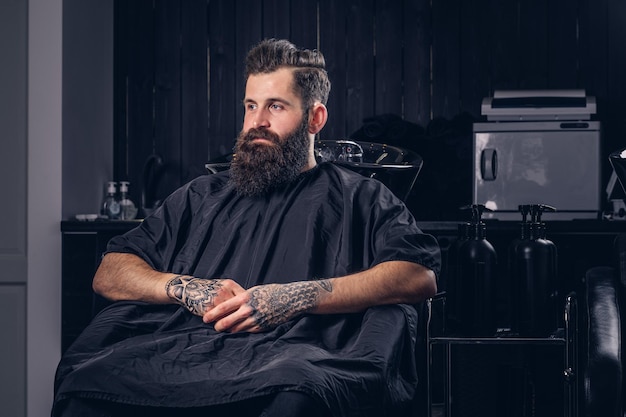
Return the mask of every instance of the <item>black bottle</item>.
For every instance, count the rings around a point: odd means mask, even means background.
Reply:
[[[553,207],[537,204],[528,206],[520,206],[523,218],[522,232],[519,239],[513,242],[510,251],[511,260],[510,265],[510,271],[512,294],[512,331],[522,336],[529,337],[547,337],[557,328],[556,311],[557,251],[556,245],[546,238],[546,225],[541,220],[542,213],[546,211],[556,211]],[[526,215],[530,213],[531,221],[527,222]],[[525,213],[526,207],[530,211]]]
[[[493,246],[486,238],[486,226],[482,219],[482,212],[488,210],[482,205],[473,205],[463,208],[472,210],[471,222],[460,225],[459,229],[460,237],[457,258],[457,269],[455,290],[457,317],[461,330],[464,334],[474,336],[493,336],[496,331],[495,308],[495,280],[497,260],[497,255]]]
[[[518,265],[519,264],[517,251],[520,244],[527,245],[529,240],[531,222],[529,221],[529,217],[531,205],[519,205],[518,210],[522,215],[522,220],[520,224],[519,235],[511,241],[508,247],[507,254],[508,290],[507,294],[511,297],[507,311],[509,315],[511,330],[517,332],[518,327],[519,315],[517,311],[519,308],[519,300],[515,295],[521,288],[517,284],[519,280]]]

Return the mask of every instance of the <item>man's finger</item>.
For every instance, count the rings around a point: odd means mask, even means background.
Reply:
[[[205,313],[202,320],[206,323],[214,322],[225,316],[229,315],[237,310],[246,302],[244,297],[239,296],[235,296],[224,301],[216,305]]]
[[[249,306],[245,305],[235,311],[217,320],[214,325],[216,331],[222,332],[227,331],[233,332],[242,331],[248,328],[250,324],[246,324],[249,320],[252,313],[252,309]]]
[[[260,328],[256,325],[256,320],[250,316],[244,320],[231,327],[231,328],[227,330],[233,333],[240,332],[245,332],[256,333],[260,332]]]

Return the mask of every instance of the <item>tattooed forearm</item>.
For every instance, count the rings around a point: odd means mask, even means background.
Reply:
[[[321,280],[315,281],[321,288],[328,292],[332,292],[332,290],[333,290],[331,281],[327,279],[323,279],[325,280]]]
[[[318,281],[310,281],[296,282],[288,284],[272,284],[259,286],[252,289],[249,304],[253,309],[253,315],[259,327],[263,330],[267,330],[275,327],[312,309],[317,305],[322,294],[332,292],[332,283],[328,280],[322,280]]]
[[[189,311],[197,315],[203,315],[207,307],[213,307],[217,294],[222,287],[220,280],[214,279],[202,279],[184,276],[177,276],[168,282],[166,286],[166,291],[169,297],[186,307]]]

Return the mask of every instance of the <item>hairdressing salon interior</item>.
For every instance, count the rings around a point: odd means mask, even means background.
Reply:
[[[108,239],[135,226],[175,189],[195,177],[226,167],[243,117],[243,58],[247,49],[265,37],[287,38],[299,46],[323,51],[332,85],[328,121],[315,147],[340,164],[385,182],[410,208],[424,232],[436,235],[442,249],[443,269],[438,279],[439,295],[421,305],[417,354],[420,377],[415,412],[419,416],[624,416],[620,301],[624,301],[625,247],[618,237],[625,232],[626,142],[626,3],[622,0],[345,0],[3,0],[0,4],[0,169],[4,197],[0,215],[0,417],[39,417],[51,414],[54,371],[62,353],[104,304],[91,292],[91,279]],[[122,184],[135,208],[127,219],[105,219],[102,210],[108,183],[114,181],[118,195]]]

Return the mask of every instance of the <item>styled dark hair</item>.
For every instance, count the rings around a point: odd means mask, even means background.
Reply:
[[[252,75],[272,72],[285,67],[294,69],[294,88],[302,100],[304,109],[309,109],[317,100],[326,106],[331,86],[325,67],[325,61],[322,53],[316,50],[300,49],[287,40],[267,39],[262,41],[250,50],[246,58],[245,79]]]

